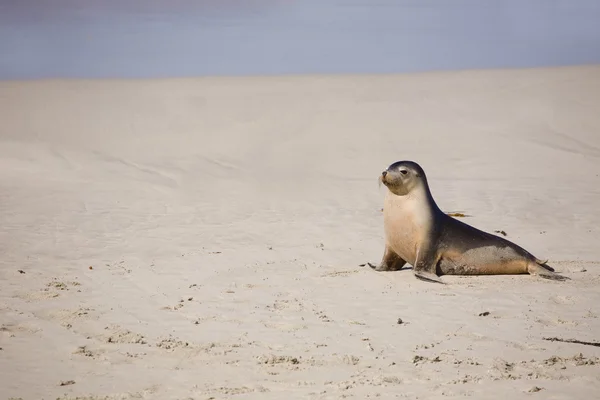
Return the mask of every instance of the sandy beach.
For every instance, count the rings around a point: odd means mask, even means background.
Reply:
[[[10,399],[394,399],[437,399],[470,397],[476,399],[592,399],[600,390],[600,346],[545,340],[551,338],[600,341],[600,65],[562,68],[442,72],[399,75],[364,75],[164,79],[0,81],[0,399]],[[402,159],[416,160],[426,170],[433,195],[443,211],[465,213],[464,221],[488,232],[500,231],[572,280],[560,283],[530,276],[442,277],[447,286],[416,280],[410,269],[381,274],[359,264],[380,261],[383,251],[382,205],[386,187],[378,187],[377,177],[389,164]]]

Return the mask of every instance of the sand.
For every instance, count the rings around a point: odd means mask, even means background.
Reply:
[[[476,71],[370,76],[312,76],[138,80],[0,81],[0,399],[319,399],[364,398],[590,399],[600,391],[600,346],[544,340],[553,337],[591,342],[600,341],[600,65],[562,68]],[[444,277],[445,286],[419,281],[407,270],[380,274],[359,264],[380,261],[383,250],[382,203],[385,187],[378,188],[377,177],[387,165],[402,158],[417,161],[426,169],[435,199],[444,211],[466,213],[465,221],[488,232],[501,231],[572,280],[558,283],[530,276]]]

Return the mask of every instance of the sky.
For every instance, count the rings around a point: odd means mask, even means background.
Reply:
[[[168,1],[146,0],[0,0],[0,79],[107,77],[129,78],[219,75],[262,75],[318,73],[385,73],[459,69],[551,66],[599,63],[600,56],[600,0],[345,0],[305,0],[301,1],[267,0],[174,0]]]

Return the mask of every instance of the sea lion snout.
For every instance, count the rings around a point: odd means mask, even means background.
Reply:
[[[388,175],[388,171],[387,169],[383,171],[379,177],[379,179],[378,179],[380,184],[383,184],[387,186],[388,182],[387,183],[386,176]]]

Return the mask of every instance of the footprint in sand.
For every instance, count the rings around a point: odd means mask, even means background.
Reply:
[[[57,321],[63,326],[68,329],[70,329],[76,321],[83,320],[99,320],[99,315],[94,308],[79,307],[74,309],[67,309],[53,310],[37,313],[35,315],[44,320]]]
[[[144,345],[148,343],[147,339],[142,335],[120,327],[115,325],[104,328],[107,332],[100,336],[100,338],[107,343],[120,344],[140,344]]]
[[[80,291],[79,286],[81,286],[80,282],[74,281],[62,281],[54,278],[51,282],[47,283],[44,288],[40,289],[39,291],[27,293],[18,293],[15,297],[22,299],[26,301],[37,301],[55,298],[60,296],[65,293],[73,290]]]
[[[247,394],[255,392],[262,393],[270,392],[270,390],[260,385],[254,386],[230,387],[214,387],[205,387],[202,393],[212,395],[222,395],[231,396],[236,395]],[[209,397],[209,399],[214,399],[217,397]]]
[[[557,296],[551,296],[549,299],[555,303],[557,304],[561,304],[568,305],[575,304],[575,301],[572,296],[567,296],[559,295]]]
[[[566,320],[559,318],[554,319],[550,319],[536,318],[535,321],[536,322],[542,325],[547,326],[559,326],[563,325],[578,326],[580,323],[576,321],[570,320]]]
[[[117,400],[142,399],[146,398],[150,395],[155,394],[159,390],[161,386],[157,384],[147,388],[141,391],[131,393],[123,393],[103,395],[93,395],[71,396],[66,394],[57,398],[56,400]]]
[[[75,355],[86,357],[95,360],[101,359],[102,360],[106,359],[105,355],[104,357],[105,350],[95,349],[91,349],[87,346],[80,346],[72,353]]]
[[[7,337],[15,337],[19,336],[23,334],[34,334],[42,330],[41,329],[23,324],[17,324],[5,323],[0,325],[0,335]]]

